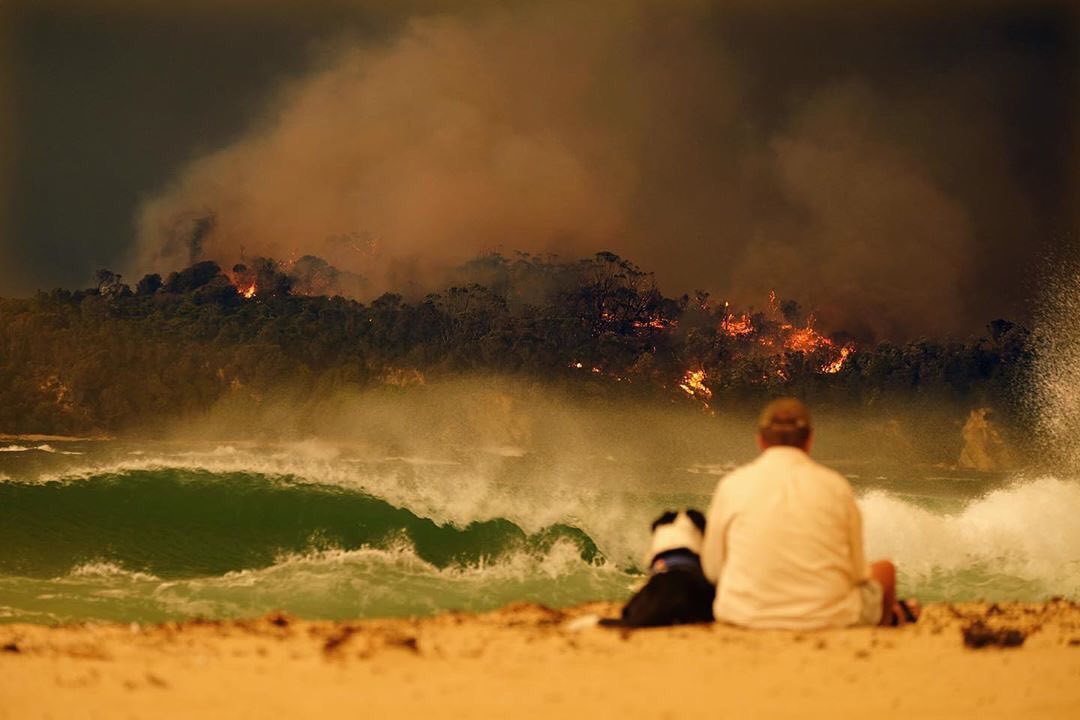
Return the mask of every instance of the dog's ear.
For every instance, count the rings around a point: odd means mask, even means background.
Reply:
[[[677,516],[676,512],[668,510],[661,515],[652,523],[651,528],[652,532],[656,530],[658,526],[673,523]]]
[[[705,533],[706,519],[702,513],[695,509],[687,509],[686,514],[701,533]]]

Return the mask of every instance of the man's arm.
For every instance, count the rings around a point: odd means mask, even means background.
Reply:
[[[726,556],[726,521],[721,494],[722,478],[714,492],[707,512],[702,554],[702,568],[707,579],[715,585],[718,581]]]

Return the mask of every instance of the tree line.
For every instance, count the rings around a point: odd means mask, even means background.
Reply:
[[[856,348],[834,373],[821,370],[835,359],[839,342],[803,351],[765,343],[780,322],[806,322],[797,302],[778,301],[779,317],[748,315],[756,331],[737,336],[723,328],[728,310],[701,292],[672,298],[660,292],[651,274],[609,252],[589,258],[571,262],[522,254],[509,258],[496,254],[477,258],[459,269],[456,282],[441,291],[411,300],[390,292],[366,304],[340,296],[304,294],[334,288],[336,270],[318,258],[306,257],[288,267],[264,258],[225,270],[209,260],[166,276],[148,275],[131,287],[110,270],[99,271],[97,288],[40,292],[28,299],[0,299],[0,431],[67,434],[127,432],[152,426],[158,421],[201,413],[228,395],[239,393],[257,403],[276,388],[288,386],[314,395],[427,381],[468,373],[495,373],[584,389],[598,398],[636,396],[651,400],[719,407],[756,403],[777,394],[795,394],[817,403],[845,403],[866,407],[924,400],[993,407],[1005,419],[1025,414],[1024,391],[1033,363],[1029,330],[1003,319],[989,323],[984,334],[962,342],[924,339],[904,344],[882,342]],[[680,386],[690,371],[699,372],[700,388]]]

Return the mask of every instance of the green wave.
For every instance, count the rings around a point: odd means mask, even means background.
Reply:
[[[436,522],[359,491],[249,473],[215,473],[186,469],[158,469],[105,474],[85,480],[36,484],[0,483],[0,574],[42,578],[59,576],[86,562],[106,561],[163,578],[204,576],[272,565],[281,556],[328,548],[351,550],[364,547],[383,548],[404,542],[412,546],[417,557],[439,568],[473,565],[521,551],[543,554],[562,539],[573,541],[585,562],[594,563],[603,559],[594,541],[582,529],[559,523],[530,534],[504,517],[478,521],[463,527]]]

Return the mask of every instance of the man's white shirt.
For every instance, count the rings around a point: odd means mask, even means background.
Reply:
[[[862,521],[851,487],[842,475],[815,462],[805,451],[794,447],[774,446],[763,451],[758,458],[723,477],[718,484],[708,512],[702,558],[705,575],[718,586],[714,608],[716,619],[747,627],[802,629],[849,626],[860,618],[861,600],[858,585],[869,577],[864,555]]]

